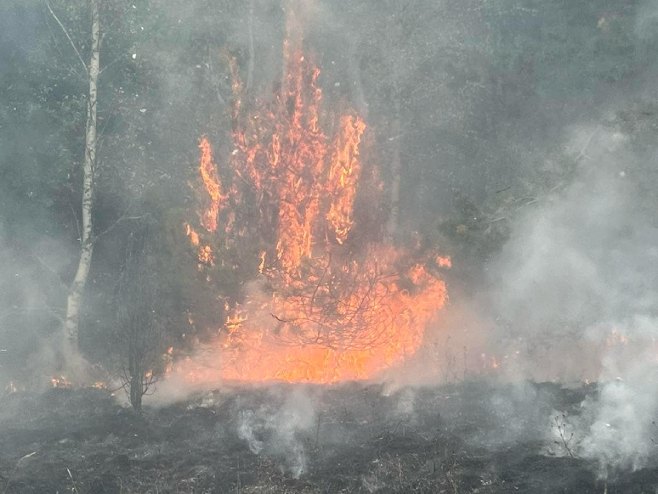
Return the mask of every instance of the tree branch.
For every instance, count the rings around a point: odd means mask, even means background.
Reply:
[[[249,3],[248,34],[249,40],[249,56],[247,78],[245,90],[247,93],[252,89],[254,66],[255,62],[254,37],[253,27],[254,21],[254,0],[250,0]]]
[[[586,153],[592,142],[594,138],[601,128],[597,126],[591,134],[587,140],[585,144],[576,157],[575,160],[577,162],[584,158],[584,159],[588,159],[590,158]]]
[[[45,4],[49,11],[52,16],[58,24],[67,38],[78,58],[84,69],[84,73],[88,75],[88,69],[80,53],[68,32],[63,24],[54,12],[49,4],[48,0],[44,0]]]
[[[104,66],[99,72],[99,76],[102,75],[105,70],[116,63],[125,58],[123,55],[116,58],[112,61]]]
[[[30,252],[29,254],[36,260],[43,269],[50,273],[62,288],[69,289],[69,287],[64,281],[58,273],[44,262],[40,257],[35,254]]]
[[[0,322],[10,317],[17,315],[27,315],[37,313],[41,313],[45,312],[49,314],[56,319],[61,323],[63,323],[64,319],[60,311],[45,304],[43,308],[13,308],[0,313]]]
[[[93,237],[93,243],[97,242],[101,237],[109,233],[117,227],[121,223],[124,221],[129,221],[138,220],[149,216],[148,212],[146,215],[136,216],[128,216],[127,213],[123,213],[118,219],[102,232],[98,234]]]
[[[68,200],[69,206],[75,220],[75,223],[77,230],[78,237],[77,237],[80,242],[82,241],[82,237],[80,220],[78,215],[74,208],[69,195]]]
[[[229,106],[221,93],[221,85],[213,67],[212,62],[212,57],[211,52],[210,45],[208,45],[208,58],[207,67],[210,73],[211,82],[214,87],[216,94],[218,100],[222,106]]]

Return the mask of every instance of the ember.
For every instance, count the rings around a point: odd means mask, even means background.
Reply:
[[[58,376],[52,376],[50,380],[50,383],[53,388],[71,388],[74,386],[73,385],[65,376],[61,375],[56,375]]]

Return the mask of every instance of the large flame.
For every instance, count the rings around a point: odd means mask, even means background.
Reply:
[[[323,95],[318,82],[320,71],[300,50],[293,50],[288,43],[283,46],[287,72],[272,102],[257,105],[259,110],[243,116],[242,89],[235,63],[230,61],[234,77],[233,148],[223,187],[208,137],[201,138],[200,175],[206,192],[206,205],[200,213],[200,234],[188,223],[185,231],[198,253],[200,269],[209,269],[232,249],[242,253],[255,246],[261,250],[253,259],[240,258],[240,263],[253,263],[254,279],[241,303],[229,303],[227,319],[213,348],[221,350],[219,361],[205,368],[189,361],[178,369],[196,379],[221,379],[252,382],[279,381],[325,383],[367,379],[413,355],[421,345],[425,329],[447,298],[445,285],[433,272],[450,264],[449,258],[425,254],[420,259],[403,249],[375,241],[376,234],[361,234],[356,242],[353,233],[382,230],[359,222],[356,213],[357,196],[367,188],[360,152],[367,124],[351,110],[336,118],[322,107]],[[333,127],[331,138],[324,129]]]

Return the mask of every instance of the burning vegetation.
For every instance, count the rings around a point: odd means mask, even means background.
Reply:
[[[241,299],[226,302],[226,320],[214,345],[219,350],[220,362],[209,370],[187,361],[178,368],[192,380],[274,381],[327,383],[368,379],[415,353],[422,343],[424,330],[447,300],[446,287],[436,272],[450,266],[450,259],[433,253],[419,254],[393,244],[382,233],[383,188],[375,166],[363,160],[365,121],[351,109],[337,115],[323,105],[323,93],[319,84],[320,70],[300,48],[284,43],[285,77],[270,101],[256,102],[254,111],[245,111],[242,87],[234,61],[229,61],[233,74],[233,150],[225,168],[216,166],[209,137],[201,137],[199,171],[203,187],[200,195],[204,203],[197,226],[186,224],[184,229],[198,257],[199,270],[205,271],[220,263],[249,264],[255,281]]]

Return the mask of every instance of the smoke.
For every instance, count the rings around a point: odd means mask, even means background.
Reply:
[[[544,158],[560,155],[565,173],[549,194],[539,194],[512,223],[511,237],[489,267],[490,294],[484,310],[495,323],[487,344],[491,351],[507,358],[500,372],[508,379],[570,383],[595,382],[597,391],[573,409],[552,410],[544,420],[550,453],[583,458],[594,462],[601,478],[607,478],[622,470],[643,468],[655,458],[658,432],[655,421],[658,411],[658,278],[654,268],[658,260],[658,223],[654,220],[658,201],[655,168],[655,138],[647,137],[642,119],[652,115],[655,98],[655,63],[648,63],[635,79],[614,90],[604,88],[608,98],[603,108],[595,108],[595,120],[576,124],[561,122],[564,136]],[[645,0],[637,4],[634,29],[637,56],[655,49],[658,1]]]
[[[655,417],[658,410],[658,328],[655,311],[658,289],[658,278],[652,268],[658,261],[658,229],[653,218],[656,205],[655,195],[645,194],[647,162],[632,152],[629,136],[614,128],[587,125],[569,128],[565,149],[577,164],[572,180],[522,216],[494,266],[491,275],[495,291],[492,304],[501,321],[493,335],[492,346],[500,353],[516,350],[519,356],[504,370],[509,377],[559,381],[564,383],[591,380],[599,383],[599,395],[583,402],[579,419],[564,418],[561,431],[552,414],[550,428],[571,439],[573,451],[582,457],[596,460],[602,471],[641,467],[655,450]]]
[[[526,212],[515,227],[510,240],[491,270],[496,293],[492,297],[495,310],[507,323],[505,334],[513,337],[515,345],[526,354],[529,374],[539,378],[583,379],[592,370],[590,362],[582,362],[576,367],[565,370],[565,355],[579,355],[582,337],[587,329],[591,340],[600,337],[599,331],[612,331],[611,321],[650,310],[655,301],[656,278],[646,269],[647,263],[655,262],[658,252],[654,246],[658,235],[645,207],[638,199],[636,170],[626,169],[632,158],[624,148],[622,134],[601,131],[588,151],[589,159],[581,164],[573,182],[545,200],[537,207]],[[547,361],[536,362],[535,357],[540,353],[548,356]]]
[[[68,288],[60,276],[66,269],[70,250],[64,241],[49,235],[37,236],[28,247],[19,252],[3,233],[0,223],[0,257],[8,262],[0,266],[0,360],[0,389],[4,389],[10,381],[18,389],[25,387],[40,389],[49,384],[53,371],[65,373],[68,379],[75,380],[86,372],[84,362],[58,337],[64,315],[63,308]],[[29,373],[22,367],[26,362]]]
[[[604,359],[604,368],[600,378],[600,394],[598,398],[584,403],[584,412],[591,415],[591,422],[585,430],[585,434],[580,449],[580,454],[584,457],[596,460],[602,477],[606,477],[612,472],[624,469],[636,469],[644,467],[656,451],[656,442],[658,435],[655,419],[658,412],[658,361],[656,354],[655,336],[658,321],[638,321],[639,325],[629,328],[629,333],[634,333],[636,337],[644,331],[642,327],[646,324],[650,334],[648,339],[633,346],[632,351],[626,346],[609,352]]]
[[[656,29],[658,26],[658,1],[654,0],[644,0],[640,5],[636,18],[635,33],[638,38],[642,40],[648,40],[656,37]]]
[[[321,398],[307,387],[298,386],[291,388],[273,385],[264,388],[251,388],[244,398],[236,393],[236,406],[231,408],[231,421],[234,432],[254,455],[260,455],[279,464],[282,472],[287,472],[295,478],[300,478],[308,469],[308,447],[317,440],[320,419],[315,402]],[[177,374],[158,384],[156,393],[145,396],[145,403],[154,407],[166,407],[178,402],[190,400],[198,406],[205,407],[217,406],[222,403],[221,397],[223,392],[231,394],[237,391],[233,388],[227,387],[218,395],[214,392],[207,393],[207,389],[217,389],[219,381],[215,378],[193,384],[181,374]],[[409,403],[401,403],[401,410],[411,413]],[[321,393],[322,389],[316,388],[316,393]]]
[[[311,397],[302,389],[296,389],[287,395],[280,408],[273,405],[276,397],[256,409],[245,409],[240,411],[237,429],[238,436],[246,442],[251,452],[255,454],[266,453],[281,460],[283,468],[291,473],[294,478],[298,478],[307,470],[307,457],[304,437],[315,429],[317,422],[316,411]]]

